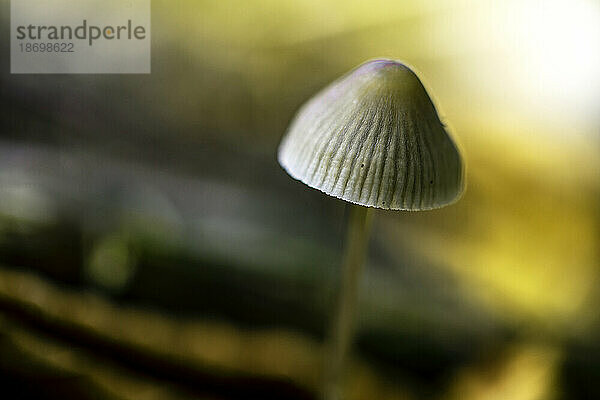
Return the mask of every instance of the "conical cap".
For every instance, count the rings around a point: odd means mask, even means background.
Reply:
[[[463,166],[459,152],[440,120],[430,98],[416,74],[403,64],[390,60],[374,60],[363,64],[327,87],[306,103],[299,111],[287,132],[279,148],[278,159],[283,168],[293,177],[328,194],[356,204],[392,210],[424,210],[442,207],[457,200],[463,190]]]

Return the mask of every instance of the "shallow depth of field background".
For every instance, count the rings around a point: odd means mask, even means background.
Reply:
[[[460,146],[467,163],[467,192],[458,204],[433,212],[377,212],[360,302],[358,336],[346,384],[350,399],[526,400],[600,398],[600,157],[600,4],[595,1],[369,1],[174,1],[152,0],[152,75],[9,75],[8,39],[1,41],[0,108],[0,372],[3,392],[39,399],[187,399],[314,398],[319,383],[324,337],[332,309],[344,236],[345,204],[290,179],[276,163],[276,147],[296,109],[322,86],[364,61],[378,56],[399,59],[414,67],[429,90],[444,122]],[[0,8],[0,32],[9,38],[9,1]]]

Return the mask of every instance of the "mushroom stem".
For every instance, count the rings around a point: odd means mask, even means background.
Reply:
[[[370,222],[372,214],[369,208],[352,204],[350,208],[350,214],[347,229],[347,235],[344,258],[342,268],[342,279],[337,301],[337,307],[334,316],[330,339],[330,347],[325,372],[325,384],[323,396],[325,400],[336,400],[341,398],[341,383],[345,360],[352,341],[354,331],[355,315],[357,307],[359,284],[368,247],[368,241],[370,229]]]

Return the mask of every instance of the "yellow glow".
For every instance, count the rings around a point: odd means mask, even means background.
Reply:
[[[467,400],[546,400],[554,398],[555,393],[554,380],[561,356],[555,349],[534,345],[523,344],[509,349],[501,360],[496,365],[465,369],[458,377],[446,399]]]
[[[560,112],[562,117],[574,114],[579,117],[588,116],[592,112],[596,112],[600,79],[598,72],[600,68],[600,8],[597,2],[581,0],[567,2],[554,0],[541,2],[526,2],[517,17],[516,32],[517,38],[523,38],[522,42],[515,40],[515,45],[523,55],[524,74],[519,82],[523,95],[539,93],[548,99],[553,111]]]
[[[560,1],[513,0],[499,2],[487,1],[474,3],[472,7],[459,8],[432,20],[432,34],[425,36],[425,54],[445,56],[441,61],[449,63],[449,76],[435,83],[435,87],[442,87],[443,105],[459,102],[461,116],[474,120],[488,121],[502,116],[515,125],[532,122],[540,127],[562,127],[554,130],[540,129],[531,133],[542,135],[554,134],[570,140],[574,136],[590,134],[597,123],[597,109],[600,104],[600,16],[600,4],[588,0]],[[465,97],[461,99],[454,94],[460,90]]]

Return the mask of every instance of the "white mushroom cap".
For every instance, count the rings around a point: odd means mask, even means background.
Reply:
[[[332,196],[360,205],[395,210],[424,210],[442,207],[458,200],[463,191],[464,175],[461,157],[456,146],[448,135],[436,112],[434,105],[416,74],[400,62],[389,60],[374,60],[365,63],[331,84],[306,103],[297,114],[280,145],[278,159],[283,168],[293,177]]]

